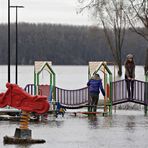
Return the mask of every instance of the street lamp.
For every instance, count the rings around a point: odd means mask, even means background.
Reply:
[[[8,0],[8,82],[10,82],[10,0]]]
[[[15,62],[16,66],[16,70],[15,75],[16,73],[15,77],[15,81],[16,85],[18,81],[17,77],[18,79],[18,27],[17,26],[18,22],[17,24],[18,20],[17,17],[18,19],[18,8],[24,8],[24,6],[10,6],[11,8],[15,8],[16,10],[16,61]]]

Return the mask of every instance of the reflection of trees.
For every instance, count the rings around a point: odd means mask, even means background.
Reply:
[[[128,116],[126,124],[126,130],[128,130],[130,132],[134,132],[136,123],[135,122],[135,117],[133,116]]]

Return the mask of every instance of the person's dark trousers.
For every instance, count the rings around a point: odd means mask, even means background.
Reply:
[[[96,112],[97,110],[98,101],[99,97],[99,94],[94,93],[90,93],[91,99],[90,106],[91,104],[91,110],[89,111],[93,112]]]
[[[132,80],[126,79],[126,83],[128,94],[128,98],[130,98],[128,99],[133,98],[134,90],[134,80]]]
[[[134,80],[131,80],[131,96],[133,99],[134,91]]]

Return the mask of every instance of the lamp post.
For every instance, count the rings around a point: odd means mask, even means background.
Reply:
[[[16,10],[16,53],[15,51],[16,57],[15,64],[16,68],[15,75],[15,82],[17,85],[18,81],[18,25],[17,27],[18,21],[18,8],[25,8],[22,6],[10,6],[11,8],[15,8]]]
[[[8,0],[8,82],[10,82],[10,0]]]

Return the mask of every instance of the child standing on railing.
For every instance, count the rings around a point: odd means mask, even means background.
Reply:
[[[133,98],[134,89],[134,85],[135,73],[135,65],[134,58],[132,54],[128,54],[126,58],[125,65],[125,77],[127,88],[128,94],[128,98]]]

